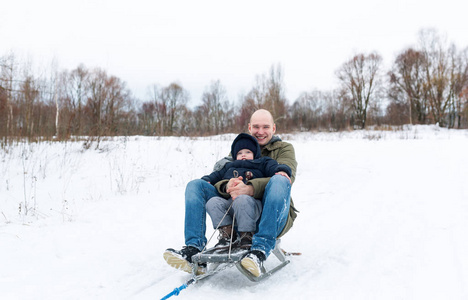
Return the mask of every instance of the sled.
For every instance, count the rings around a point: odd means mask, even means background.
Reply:
[[[256,277],[242,267],[241,262],[242,258],[248,253],[248,250],[238,249],[240,248],[232,249],[231,251],[227,250],[220,251],[213,248],[207,250],[201,253],[192,256],[193,268],[192,276],[195,281],[211,276],[229,267],[235,266],[240,272],[250,280],[254,282],[258,282],[270,276],[278,271],[291,262],[286,259],[285,252],[280,247],[280,238],[276,242],[275,247],[272,253],[280,262],[270,270],[266,270],[264,266],[262,266],[261,271],[262,271],[260,276]],[[205,264],[207,265],[205,273],[201,275],[194,275],[199,273],[199,264]]]
[[[280,239],[278,239],[272,252],[279,262],[276,266],[269,270],[267,270],[263,265],[261,268],[261,276],[256,277],[242,267],[241,261],[249,251],[238,248],[223,250],[212,248],[192,256],[192,278],[181,286],[176,288],[170,293],[160,300],[165,300],[173,296],[177,296],[181,291],[189,286],[194,284],[201,280],[212,276],[228,268],[235,266],[245,277],[254,282],[258,282],[268,277],[277,272],[291,262],[285,258],[286,256],[297,255],[301,255],[301,253],[295,252],[286,252],[280,248]],[[205,266],[207,267],[200,267],[200,265]]]

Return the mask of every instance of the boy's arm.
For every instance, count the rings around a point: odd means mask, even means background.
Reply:
[[[285,172],[288,176],[291,176],[291,168],[288,166],[284,164],[280,164],[275,160],[268,157],[264,157],[266,158],[264,163],[265,177],[271,177],[275,175],[277,173],[281,171]]]
[[[227,165],[228,167],[227,163],[222,169],[211,173],[211,174],[203,176],[201,179],[202,179],[209,182],[213,185],[214,185],[221,180],[222,180],[224,175],[227,170]]]
[[[290,178],[292,183],[294,183],[297,167],[297,162],[295,158],[295,153],[294,148],[291,144],[287,143],[280,151],[277,156],[276,161],[280,164],[284,164],[291,168],[291,174]],[[256,178],[258,179],[253,179],[248,182],[247,185],[250,185],[252,190],[252,196],[257,199],[262,199],[266,185],[267,185],[270,178]]]

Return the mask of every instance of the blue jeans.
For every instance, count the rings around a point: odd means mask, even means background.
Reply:
[[[289,214],[290,202],[291,184],[287,178],[281,175],[273,175],[265,188],[263,199],[262,198],[263,209],[258,228],[258,230],[253,237],[251,250],[259,250],[265,253],[267,258],[275,246],[277,237],[281,232],[286,224]]]
[[[262,202],[263,209],[258,228],[253,238],[252,245],[252,250],[259,250],[265,253],[267,257],[274,248],[276,241],[276,237],[280,234],[286,223],[289,212],[291,185],[289,181],[286,177],[279,175],[274,175],[266,186]],[[215,196],[220,196],[215,187],[209,183],[201,179],[196,179],[188,182],[185,193],[185,244],[188,246],[193,246],[201,250],[205,247],[207,240],[205,236],[206,230],[206,202],[211,198]]]
[[[189,182],[187,185],[185,193],[185,244],[188,246],[192,246],[197,248],[201,251],[205,247],[207,240],[205,235],[206,231],[206,203],[211,197],[220,196],[215,187],[206,181],[201,179],[196,179]]]

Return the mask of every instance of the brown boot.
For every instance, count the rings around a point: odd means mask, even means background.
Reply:
[[[237,238],[237,235],[235,231],[233,231],[232,225],[225,225],[227,226],[223,226],[218,229],[219,231],[218,242],[214,247],[214,248],[221,249],[228,249],[230,246],[231,242],[231,240],[233,245],[231,247],[233,247],[235,242]],[[233,234],[232,239],[231,238],[231,233]]]
[[[240,232],[240,248],[249,250],[251,248],[252,244],[253,232]]]

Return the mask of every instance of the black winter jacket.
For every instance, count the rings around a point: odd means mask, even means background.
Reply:
[[[242,133],[233,142],[231,148],[231,153],[233,153],[235,144],[238,140],[247,138],[252,140],[257,145],[257,151],[254,152],[255,156],[253,160],[235,160],[226,164],[223,168],[208,175],[203,176],[202,179],[209,182],[213,185],[224,179],[236,178],[242,176],[244,183],[252,179],[257,178],[271,177],[280,171],[284,171],[291,177],[291,169],[288,165],[280,164],[275,160],[266,156],[262,157],[260,147],[257,141],[253,136]]]
[[[238,176],[242,176],[244,183],[250,180],[255,178],[272,177],[276,173],[280,171],[284,171],[291,177],[291,169],[286,165],[279,164],[274,160],[268,157],[261,157],[253,160],[236,160],[232,162],[226,164],[220,171],[216,171],[208,175],[203,176],[202,179],[209,182],[213,185],[219,181],[225,179],[237,178]]]

